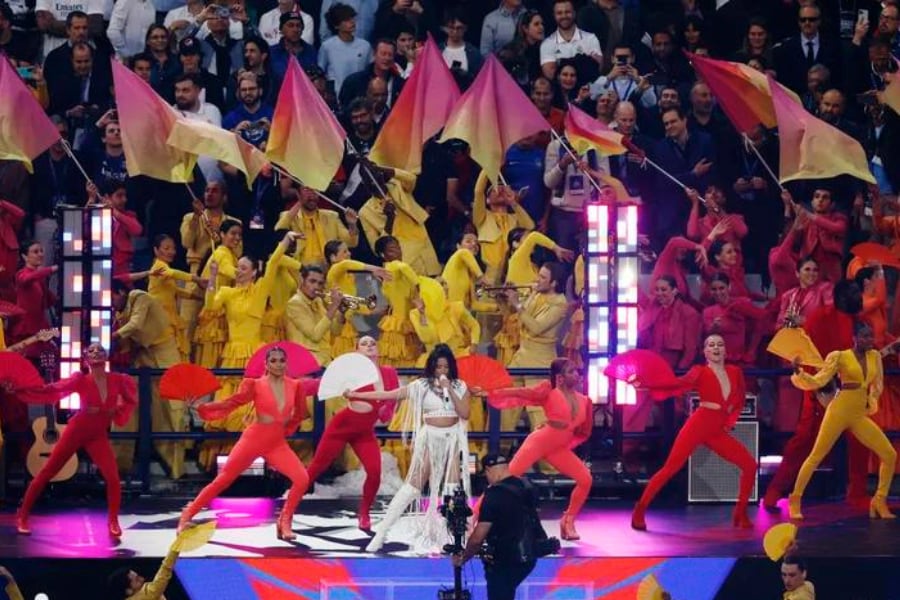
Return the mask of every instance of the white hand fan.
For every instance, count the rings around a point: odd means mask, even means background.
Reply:
[[[383,385],[380,371],[373,361],[360,353],[351,352],[340,356],[330,363],[321,377],[317,394],[320,401],[341,396],[347,390],[357,390],[365,386],[374,385],[379,390],[383,389]]]

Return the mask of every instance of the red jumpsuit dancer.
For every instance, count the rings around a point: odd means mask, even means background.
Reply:
[[[741,472],[738,500],[733,513],[733,526],[750,529],[752,525],[747,515],[747,504],[754,484],[757,464],[745,447],[729,433],[738,419],[745,400],[745,386],[742,372],[739,367],[725,364],[726,352],[724,339],[718,335],[710,335],[704,341],[704,355],[708,364],[694,366],[683,376],[676,380],[682,389],[696,389],[700,397],[699,408],[693,412],[679,432],[664,465],[650,480],[633,512],[631,526],[637,530],[646,530],[645,514],[649,505],[665,484],[676,475],[697,447],[704,445],[726,460],[738,466]]]
[[[848,228],[848,220],[845,215],[835,210],[830,190],[818,187],[814,192],[811,202],[812,212],[795,204],[790,193],[786,190],[782,192],[782,200],[787,204],[791,204],[799,222],[794,226],[800,229],[801,243],[800,256],[810,256],[815,259],[825,280],[835,283],[843,279],[842,265],[845,239]]]
[[[804,327],[816,347],[823,356],[835,351],[853,347],[853,324],[855,316],[862,310],[862,294],[858,285],[852,281],[842,280],[833,287],[834,303],[822,306],[814,311],[805,322]],[[800,416],[793,435],[784,447],[782,460],[766,491],[762,504],[768,510],[777,510],[777,501],[790,491],[804,461],[811,452],[824,416],[824,409],[813,393],[804,392]],[[866,485],[868,451],[848,432],[848,455],[849,481],[847,499],[851,504],[868,505]]]
[[[394,406],[381,401],[363,400],[350,396],[348,406],[334,415],[326,427],[322,437],[318,443],[314,457],[308,469],[309,481],[314,482],[339,455],[348,443],[359,459],[366,473],[358,515],[359,529],[371,530],[370,510],[381,482],[381,450],[374,432],[374,427],[378,420],[389,421],[390,417],[383,414],[383,408]],[[376,365],[379,357],[377,340],[369,336],[362,336],[357,345],[357,351],[371,359]],[[379,366],[385,391],[399,389],[399,380],[395,370],[388,366]],[[361,392],[375,391],[374,386],[368,386],[355,391]]]
[[[276,526],[277,538],[289,541],[296,537],[292,530],[293,514],[308,486],[309,479],[303,464],[289,446],[285,437],[296,431],[301,421],[307,417],[305,398],[311,391],[311,380],[298,380],[285,377],[286,355],[279,347],[273,347],[266,353],[266,375],[255,379],[249,378],[243,379],[236,394],[222,401],[207,403],[199,407],[198,412],[204,420],[222,419],[241,405],[253,402],[257,420],[245,430],[231,451],[221,472],[183,510],[177,527],[179,534],[194,516],[229,486],[259,457],[264,457],[269,464],[291,480],[291,487]]]
[[[576,482],[569,503],[560,525],[562,540],[580,540],[574,525],[575,519],[586,501],[592,485],[592,476],[585,464],[572,450],[590,437],[593,423],[592,403],[588,397],[575,391],[581,388],[581,373],[574,361],[564,358],[557,358],[551,364],[549,382],[544,382],[532,388],[509,388],[490,392],[489,402],[494,408],[502,409],[526,406],[541,406],[545,411],[547,423],[529,434],[511,460],[509,467],[512,474],[521,477],[540,460],[544,460],[559,471]]]
[[[108,509],[108,529],[111,537],[119,538],[122,534],[118,519],[121,496],[121,487],[116,460],[108,436],[109,424],[126,425],[137,403],[136,387],[132,378],[126,375],[106,372],[105,367],[108,358],[106,350],[98,344],[92,344],[85,351],[84,360],[90,370],[89,375],[79,372],[64,380],[48,385],[38,393],[23,391],[18,397],[27,403],[54,403],[62,397],[78,392],[80,399],[80,409],[70,420],[44,466],[28,486],[17,516],[16,525],[19,534],[30,535],[28,517],[35,502],[44,488],[74,453],[83,448],[98,467],[105,481]]]

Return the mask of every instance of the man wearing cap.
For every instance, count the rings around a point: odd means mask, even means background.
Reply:
[[[278,43],[271,46],[270,57],[272,71],[279,82],[284,80],[290,58],[292,54],[298,61],[301,67],[317,66],[317,52],[313,46],[303,41],[302,37],[304,26],[302,15],[298,10],[281,14],[279,21],[282,38]]]
[[[210,103],[221,109],[225,103],[225,95],[220,81],[213,75],[202,68],[203,56],[203,48],[200,41],[194,37],[185,37],[179,44],[179,59],[181,63],[183,73],[193,75],[201,88],[200,97],[201,102]]]
[[[508,458],[499,454],[488,454],[482,460],[483,470],[489,485],[483,496],[478,522],[467,542],[464,551],[452,556],[452,563],[458,567],[480,552],[484,541],[488,543],[488,555],[483,558],[488,600],[514,600],[517,586],[532,572],[536,564],[536,556],[533,548],[523,548],[523,541],[533,539],[526,531],[540,521],[537,515],[537,496],[529,483],[510,473]]]

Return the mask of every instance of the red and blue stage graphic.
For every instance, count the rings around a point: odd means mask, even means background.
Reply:
[[[269,600],[296,598],[311,600],[423,600],[436,597],[439,589],[452,586],[452,570],[448,559],[426,558],[297,559],[285,558],[206,558],[197,560],[183,559],[176,564],[176,573],[192,600],[244,600],[254,598]],[[735,558],[549,558],[539,561],[535,570],[519,588],[518,600],[634,600],[640,580],[652,572],[674,599],[713,600],[734,565]],[[464,570],[464,579],[475,600],[486,598],[482,568],[478,561],[471,561]]]

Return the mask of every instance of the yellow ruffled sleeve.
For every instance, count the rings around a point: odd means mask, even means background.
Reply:
[[[826,385],[837,373],[839,369],[842,353],[841,351],[836,351],[828,354],[825,360],[824,366],[815,374],[809,374],[804,371],[800,371],[791,376],[791,381],[795,387],[807,391],[814,391]]]

